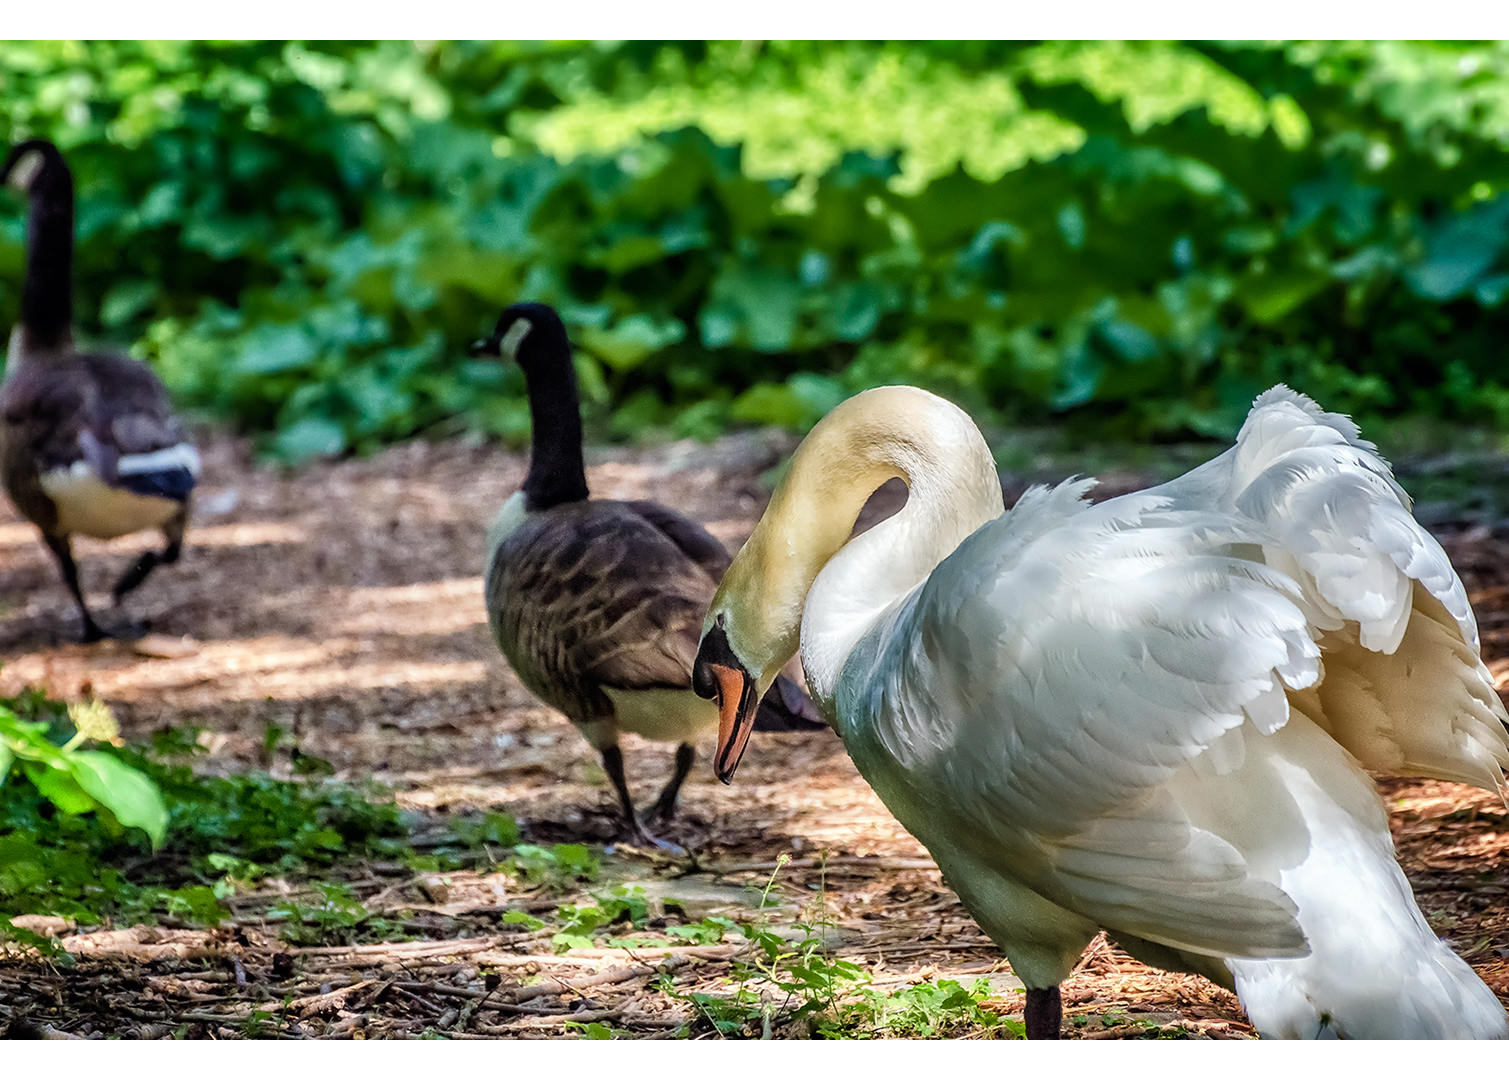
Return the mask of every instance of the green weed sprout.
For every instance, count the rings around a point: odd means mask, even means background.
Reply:
[[[96,812],[108,831],[119,834],[126,827],[139,827],[150,837],[154,850],[163,846],[169,817],[159,787],[143,773],[106,752],[79,749],[87,740],[120,745],[119,725],[106,704],[97,700],[68,706],[68,716],[76,731],[61,747],[48,739],[49,723],[42,721],[21,720],[9,703],[0,702],[0,784],[19,772],[60,811],[68,815]]]

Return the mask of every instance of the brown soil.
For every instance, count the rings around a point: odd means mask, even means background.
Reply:
[[[481,599],[482,536],[493,512],[522,479],[525,457],[491,446],[414,442],[365,460],[320,464],[293,474],[254,465],[244,442],[207,435],[206,481],[181,563],[157,571],[118,614],[107,611],[107,587],[153,536],[76,544],[85,583],[106,627],[130,615],[152,631],[145,643],[75,644],[75,610],[33,528],[0,508],[0,695],[34,684],[69,700],[93,692],[112,704],[129,739],[171,726],[203,728],[209,770],[267,769],[287,776],[287,751],[266,755],[265,732],[276,724],[302,752],[330,760],[343,778],[374,778],[397,789],[400,803],[419,810],[506,809],[532,842],[614,840],[616,803],[592,752],[560,717],[530,698],[491,643]],[[400,1036],[438,1027],[452,1034],[550,1036],[595,1019],[642,1037],[675,1035],[694,1007],[650,988],[665,968],[679,993],[726,988],[730,947],[555,956],[533,936],[501,923],[497,876],[454,874],[446,885],[380,867],[354,885],[371,908],[399,911],[434,942],[352,950],[288,950],[273,925],[249,916],[215,933],[143,928],[89,933],[67,943],[83,959],[67,971],[16,956],[0,962],[0,1015],[17,1034],[244,1035]],[[746,903],[731,886],[763,885],[785,854],[775,891],[794,903],[820,896],[837,954],[863,966],[880,989],[931,978],[993,977],[1003,1011],[1020,1011],[1005,962],[965,913],[918,843],[898,825],[856,773],[836,736],[826,733],[758,736],[731,790],[706,771],[709,742],[683,792],[681,816],[665,833],[694,854],[694,863],[616,848],[610,876],[655,884],[691,915]],[[1505,1000],[1509,1000],[1508,819],[1497,796],[1448,783],[1383,780],[1401,858],[1426,915]],[[596,497],[655,498],[700,519],[732,549],[746,537],[767,498],[759,480],[793,445],[786,436],[753,432],[717,443],[595,453],[588,475]],[[1250,1037],[1236,998],[1198,978],[1150,970],[1099,941],[1064,988],[1072,1035]],[[1442,533],[1480,613],[1485,655],[1497,675],[1509,672],[1509,538],[1481,528]],[[628,780],[641,801],[649,801],[670,768],[670,747],[627,739]],[[893,491],[878,494],[867,521],[900,504]],[[1101,489],[1108,495],[1146,482],[1127,475]]]

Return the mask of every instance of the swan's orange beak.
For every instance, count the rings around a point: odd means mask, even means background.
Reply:
[[[758,683],[730,648],[721,618],[702,638],[693,671],[693,689],[702,697],[717,700],[720,718],[718,743],[713,763],[715,774],[725,784],[730,783],[753,730],[759,700]]]

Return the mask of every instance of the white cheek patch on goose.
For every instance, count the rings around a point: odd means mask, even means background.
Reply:
[[[31,150],[21,156],[14,164],[8,179],[9,186],[21,191],[28,191],[33,181],[42,168],[45,162],[42,152],[37,150]]]
[[[505,334],[501,342],[501,349],[502,355],[512,362],[517,362],[517,352],[524,339],[532,330],[533,326],[529,319],[521,317],[514,322]]]

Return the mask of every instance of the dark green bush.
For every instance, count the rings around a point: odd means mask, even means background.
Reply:
[[[287,458],[368,448],[418,432],[475,429],[518,440],[528,427],[519,373],[465,355],[505,302],[530,297],[559,305],[573,330],[586,397],[600,434],[711,434],[731,423],[809,424],[848,392],[889,380],[921,383],[999,421],[1062,419],[1124,436],[1229,435],[1256,391],[1281,379],[1363,417],[1407,415],[1509,428],[1509,382],[1500,359],[1509,290],[1509,46],[1495,44],[833,43],[522,44],[17,43],[0,46],[0,136],[55,138],[79,176],[79,323],[152,359],[183,402],[267,436],[269,450]],[[15,318],[23,219],[16,201],[0,236],[0,318]]]

